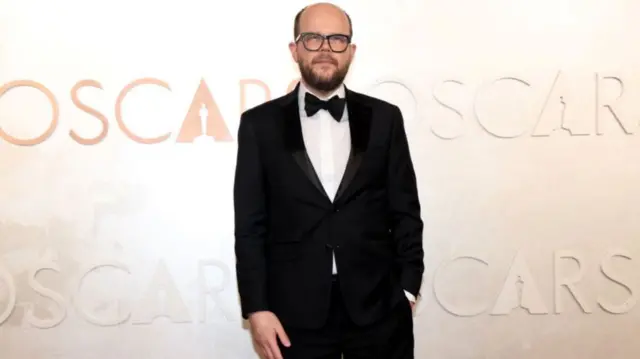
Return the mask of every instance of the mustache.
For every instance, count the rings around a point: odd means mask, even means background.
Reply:
[[[314,64],[322,62],[329,62],[337,66],[338,64],[336,60],[332,57],[328,55],[326,56],[322,56],[322,55],[313,59],[312,64]]]

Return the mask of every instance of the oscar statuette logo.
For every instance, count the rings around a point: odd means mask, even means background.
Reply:
[[[233,139],[224,119],[206,83],[203,78],[200,83],[184,120],[176,141],[179,143],[208,142],[213,141],[232,141]]]

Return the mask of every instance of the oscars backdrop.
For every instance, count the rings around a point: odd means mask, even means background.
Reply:
[[[217,358],[256,359],[245,322],[241,321],[234,268],[232,191],[238,122],[242,111],[285,93],[295,85],[299,73],[288,52],[295,14],[307,1],[160,1],[0,0],[0,357],[8,359]],[[426,270],[421,300],[415,314],[417,358],[485,359],[637,358],[640,354],[638,300],[640,285],[640,168],[640,102],[638,2],[622,0],[447,0],[347,0],[336,2],[352,15],[358,49],[347,84],[350,88],[399,104],[405,117],[423,207]]]

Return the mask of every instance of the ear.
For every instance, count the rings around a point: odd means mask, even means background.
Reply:
[[[291,53],[291,55],[294,61],[297,62],[298,60],[297,47],[295,42],[290,42],[289,45],[289,49]]]

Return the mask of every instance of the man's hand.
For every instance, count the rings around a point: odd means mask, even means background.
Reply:
[[[283,359],[283,358],[278,345],[278,338],[286,348],[291,345],[289,339],[284,330],[279,320],[272,312],[266,311],[254,312],[249,316],[249,320],[251,328],[252,337],[261,353],[261,356],[266,359]]]

